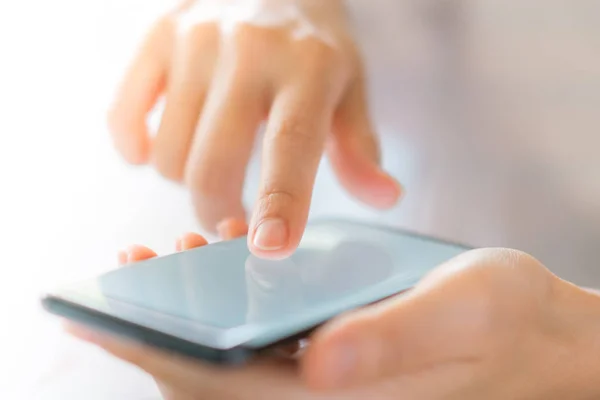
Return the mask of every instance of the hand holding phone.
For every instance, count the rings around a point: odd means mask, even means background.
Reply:
[[[597,315],[599,297],[556,278],[538,262],[526,254],[504,249],[485,249],[464,254],[440,266],[430,273],[406,296],[396,296],[379,304],[338,317],[311,336],[311,345],[297,363],[274,358],[261,358],[243,368],[218,368],[107,335],[78,330],[78,334],[120,358],[141,367],[156,379],[166,399],[185,398],[234,398],[242,400],[276,400],[290,398],[301,400],[374,398],[383,400],[427,398],[433,400],[448,400],[449,396],[463,400],[477,400],[495,394],[499,398],[597,398],[598,388],[590,378],[599,367],[595,351],[586,338],[598,337],[595,321],[573,321],[573,315]],[[156,255],[146,249],[136,249],[130,255],[129,262]],[[561,332],[564,328],[576,334],[564,337]],[[552,333],[547,330],[548,325],[559,328]],[[569,358],[560,356],[568,348]],[[543,384],[530,385],[532,380]],[[557,356],[563,361],[555,364]]]

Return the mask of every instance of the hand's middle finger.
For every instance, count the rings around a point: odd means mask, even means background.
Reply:
[[[303,233],[308,214],[314,182],[323,151],[326,136],[331,128],[334,109],[343,79],[331,72],[336,70],[327,60],[327,52],[317,52],[313,63],[308,70],[301,73],[302,77],[284,84],[277,95],[271,109],[263,146],[261,184],[258,201],[253,214],[249,235],[249,247],[256,255],[272,258],[285,257],[295,250]]]
[[[245,220],[245,213],[241,201],[243,185],[245,179],[246,167],[251,155],[254,144],[255,135],[263,115],[264,108],[260,83],[251,70],[244,68],[248,66],[238,63],[217,66],[219,73],[214,79],[191,151],[186,172],[186,182],[191,191],[197,214],[203,226],[210,231],[214,231],[218,222],[228,217]]]
[[[201,24],[185,31],[179,30],[170,70],[165,108],[163,113],[161,123],[155,141],[153,157],[156,168],[167,178],[179,181],[183,179],[184,170],[189,150],[203,106],[218,49],[219,37],[219,29],[217,24]]]

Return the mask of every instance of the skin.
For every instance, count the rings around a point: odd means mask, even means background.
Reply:
[[[376,207],[387,208],[396,203],[402,191],[394,179],[380,169],[378,148],[366,104],[365,83],[359,56],[347,28],[341,1],[331,0],[327,2],[280,0],[299,5],[310,23],[333,39],[333,45],[313,36],[297,41],[290,26],[260,27],[248,22],[237,23],[233,35],[224,35],[215,21],[190,22],[185,17],[198,1],[189,1],[159,20],[148,35],[124,79],[109,116],[109,125],[116,146],[125,159],[134,164],[151,163],[164,177],[187,184],[201,223],[226,239],[246,234],[245,214],[240,201],[245,169],[259,124],[266,121],[260,191],[251,217],[248,237],[250,250],[261,257],[280,258],[290,254],[296,247],[304,229],[318,163],[324,150],[344,187],[357,198]],[[69,324],[68,331],[153,374],[167,399],[390,399],[459,400],[480,399],[599,399],[600,296],[558,279],[531,256],[508,249],[482,249],[448,261],[420,282],[410,293],[337,318],[314,335],[307,351],[299,360],[263,359],[241,369],[216,368]],[[160,96],[165,98],[166,106],[156,138],[151,138],[144,120]],[[157,256],[153,251],[140,245],[118,255],[122,265]],[[206,239],[190,233],[176,242],[177,251],[205,245]],[[217,224],[225,215],[236,218]]]
[[[108,117],[109,127],[116,148],[126,160],[133,164],[152,164],[165,178],[184,183],[189,188],[198,218],[205,229],[214,231],[218,222],[230,216],[243,220],[247,217],[241,201],[246,166],[251,156],[259,125],[265,123],[259,193],[250,220],[248,240],[250,250],[256,255],[265,258],[284,258],[296,249],[305,228],[317,168],[325,151],[341,184],[355,197],[366,204],[383,209],[393,207],[401,196],[401,186],[381,169],[378,142],[369,116],[363,69],[360,56],[349,31],[342,1],[288,0],[257,2],[256,19],[272,14],[272,4],[293,5],[302,16],[279,25],[262,26],[253,20],[236,21],[230,33],[224,33],[219,20],[207,20],[195,17],[194,11],[207,0],[195,0],[186,2],[160,19],[150,31],[122,81]],[[152,138],[145,121],[160,98],[164,98],[166,104],[156,136]],[[314,28],[315,34],[297,37],[297,26],[305,22]],[[213,1],[213,7],[226,7],[231,1]]]
[[[409,293],[336,318],[312,336],[307,350],[299,359],[281,358],[264,358],[242,368],[221,368],[201,363],[67,323],[69,332],[148,372],[156,379],[167,400],[204,399],[358,399],[366,398],[420,400],[538,399],[553,400],[599,398],[600,350],[600,297],[597,293],[579,288],[556,277],[535,259],[521,252],[505,249],[483,249],[466,253],[440,266],[427,276]],[[118,256],[122,265],[157,256],[152,250],[142,246],[134,246]],[[232,219],[219,224],[221,235],[225,240],[245,234],[245,222]],[[197,234],[187,234],[177,241],[177,250],[184,250],[206,244],[206,240]]]

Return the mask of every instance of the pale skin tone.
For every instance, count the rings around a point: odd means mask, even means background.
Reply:
[[[381,169],[377,141],[367,107],[364,77],[360,57],[349,32],[341,1],[280,0],[298,5],[306,19],[332,40],[333,45],[314,36],[295,38],[293,24],[267,27],[239,21],[233,35],[224,35],[216,21],[195,21],[184,18],[198,1],[189,1],[156,22],[124,78],[108,120],[116,148],[132,164],[151,164],[166,178],[184,183],[190,190],[200,223],[209,230],[217,230],[225,240],[247,234],[250,251],[262,257],[281,258],[294,251],[305,227],[315,175],[321,155],[325,152],[342,185],[355,197],[369,205],[381,208],[393,207],[402,193],[399,184]],[[69,324],[69,331],[152,374],[168,400],[217,399],[395,399],[418,400],[600,399],[600,342],[600,296],[558,279],[532,257],[506,248],[472,251],[437,268],[409,293],[335,319],[313,335],[308,351],[299,359],[262,359],[241,369],[217,368]],[[261,122],[266,122],[260,190],[247,227],[241,201],[245,169],[254,143],[256,130]],[[156,137],[152,138],[144,121],[160,96],[167,102]],[[121,265],[157,256],[151,249],[135,245],[119,255]],[[189,233],[176,242],[177,251],[205,245],[205,238]]]
[[[367,106],[364,75],[360,57],[349,30],[342,1],[286,0],[256,2],[223,0],[210,2],[218,12],[229,4],[258,4],[251,19],[234,22],[227,34],[220,27],[220,20],[204,20],[196,10],[208,0],[186,1],[177,9],[161,18],[150,31],[122,81],[109,115],[109,127],[117,150],[132,164],[151,164],[165,177],[185,184],[190,191],[198,218],[205,229],[213,232],[218,221],[231,216],[243,220],[247,217],[241,201],[246,166],[251,155],[259,125],[265,123],[262,160],[261,182],[256,203],[251,213],[248,243],[253,253],[264,258],[282,258],[295,250],[305,228],[316,173],[321,157],[325,152],[340,182],[354,197],[371,206],[384,209],[394,206],[401,195],[401,186],[380,168],[379,147]],[[150,135],[145,120],[160,97],[165,99],[166,105],[156,137]],[[289,16],[271,26],[261,26],[261,21],[273,15],[273,5],[295,6],[301,17]],[[308,24],[315,34],[302,35],[298,28]]]
[[[168,400],[216,399],[363,399],[367,398],[421,400],[537,399],[552,400],[599,398],[600,356],[600,296],[559,279],[536,260],[521,252],[505,249],[485,249],[469,252],[442,265],[427,276],[409,293],[336,318],[312,335],[307,352],[298,359],[261,359],[241,368],[223,368],[208,365],[74,325],[66,325],[71,333],[146,371],[154,377]],[[219,232],[225,240],[244,235],[248,228],[243,221],[232,219],[219,224]],[[143,246],[132,246],[128,251],[120,253],[119,262],[125,264],[155,257],[155,252]],[[187,234],[177,241],[177,251],[205,245],[207,240],[196,234]]]

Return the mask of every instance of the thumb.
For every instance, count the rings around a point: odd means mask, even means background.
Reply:
[[[396,380],[406,378],[433,366],[470,358],[481,347],[473,333],[481,332],[481,303],[464,294],[465,290],[435,284],[420,287],[407,294],[396,296],[372,306],[350,313],[335,320],[316,333],[302,361],[303,376],[308,386],[318,390],[334,390],[366,385],[392,377]]]
[[[391,375],[399,368],[404,355],[403,348],[411,332],[399,329],[407,319],[404,302],[400,297],[390,301],[342,316],[326,326],[315,334],[302,360],[302,374],[308,386],[318,390],[337,390],[365,384]]]

